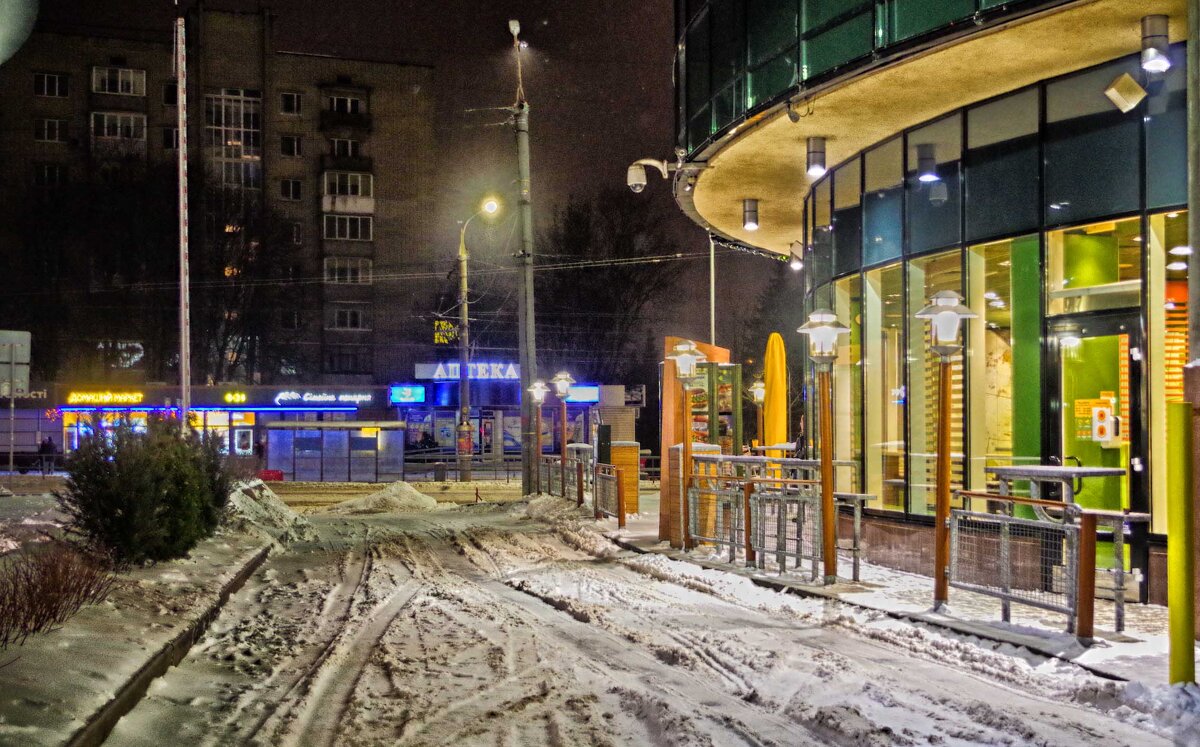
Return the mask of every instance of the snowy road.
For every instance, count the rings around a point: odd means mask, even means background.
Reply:
[[[275,744],[308,745],[407,744],[736,744],[763,745],[837,744],[1167,744],[1146,730],[1110,716],[1111,687],[1056,662],[1037,665],[888,620],[867,619],[845,607],[757,589],[745,580],[656,557],[626,555],[577,524],[548,525],[530,520],[517,508],[469,507],[432,513],[358,517],[313,517],[320,540],[295,544],[273,556],[228,606],[182,664],[153,685],[147,698],[117,725],[109,744]]]

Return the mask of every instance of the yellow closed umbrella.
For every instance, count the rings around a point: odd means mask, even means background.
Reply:
[[[782,336],[774,331],[768,338],[764,359],[764,371],[765,397],[763,406],[764,420],[764,447],[786,442],[788,435],[788,376],[784,343]]]

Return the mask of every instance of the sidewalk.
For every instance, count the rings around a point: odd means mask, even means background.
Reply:
[[[1095,604],[1095,642],[1089,647],[1082,646],[1072,634],[1066,633],[1066,616],[1014,603],[1010,623],[1001,622],[999,599],[951,588],[948,611],[932,613],[933,582],[932,578],[862,562],[859,583],[847,582],[829,586],[814,584],[798,574],[746,569],[741,560],[731,565],[721,548],[698,548],[686,554],[658,541],[658,494],[643,490],[640,497],[641,514],[628,520],[626,528],[617,533],[615,520],[608,520],[601,525],[612,530],[609,537],[623,547],[641,553],[654,553],[751,578],[755,583],[806,596],[831,599],[915,623],[932,625],[957,634],[1024,648],[1041,655],[1073,662],[1099,675],[1118,680],[1135,680],[1151,685],[1166,684],[1168,677],[1167,607],[1126,602],[1124,633],[1114,633],[1114,603],[1098,598]],[[851,578],[850,554],[842,552],[839,559],[839,578]]]

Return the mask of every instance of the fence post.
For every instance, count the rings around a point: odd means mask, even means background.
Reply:
[[[582,506],[584,503],[584,466],[581,460],[576,465],[577,499],[577,506]]]
[[[743,499],[744,525],[743,529],[746,563],[747,567],[752,567],[755,565],[756,555],[753,543],[753,538],[751,533],[752,523],[751,497],[753,489],[753,480],[748,480],[744,483],[743,490]]]
[[[625,528],[626,524],[625,496],[624,475],[624,468],[615,468],[617,495],[617,510],[618,528]]]
[[[593,487],[593,518],[598,521],[602,516],[599,506],[599,494],[601,482],[600,468],[598,463],[595,468]]]
[[[1080,518],[1080,524],[1077,561],[1077,615],[1076,636],[1083,642],[1091,641],[1093,637],[1093,624],[1095,593],[1096,549],[1097,515],[1084,512]]]

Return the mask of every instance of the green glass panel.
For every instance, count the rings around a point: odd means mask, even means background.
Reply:
[[[1127,335],[1107,335],[1081,338],[1076,346],[1062,351],[1062,446],[1064,456],[1078,458],[1083,466],[1121,468],[1128,464],[1128,446],[1119,441],[1107,446],[1092,439],[1091,407],[1098,401],[1111,402],[1113,415],[1120,415],[1127,393],[1127,381],[1122,380],[1122,365],[1128,345]],[[1121,510],[1125,505],[1126,477],[1092,477],[1083,481],[1083,490],[1076,495],[1076,500],[1082,507],[1107,510]]]
[[[747,108],[753,108],[790,89],[796,82],[796,70],[795,55],[789,50],[748,74],[748,87]]]
[[[786,47],[794,48],[797,42],[797,7],[795,2],[781,2],[777,0],[746,0],[747,59],[749,66],[754,67],[771,58]]]
[[[1011,313],[1012,402],[1012,454],[1014,463],[1039,463],[1041,454],[1041,294],[1040,243],[1037,235],[1014,239],[1011,243],[1010,274],[1011,290],[1009,294]]]
[[[801,71],[801,79],[807,79],[826,72],[850,61],[870,54],[873,47],[873,32],[872,13],[867,11],[802,42]]]
[[[901,41],[946,25],[953,21],[966,18],[974,13],[975,0],[891,0],[887,3],[888,43]]]

